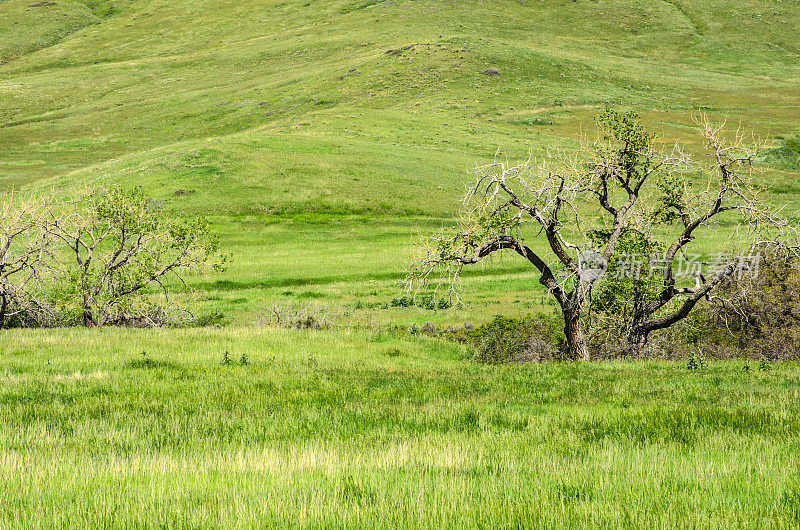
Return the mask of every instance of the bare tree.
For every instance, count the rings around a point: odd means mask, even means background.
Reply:
[[[46,266],[50,243],[50,236],[42,227],[41,220],[43,213],[43,203],[34,197],[20,197],[10,193],[0,203],[0,280],[0,328],[6,327],[11,319],[22,321],[28,320],[34,313],[47,312],[38,297],[41,275]]]
[[[574,157],[547,157],[535,163],[531,157],[515,166],[501,161],[477,168],[477,182],[468,190],[458,227],[452,232],[422,239],[422,255],[409,274],[409,284],[420,286],[435,278],[454,288],[464,265],[476,264],[491,254],[511,250],[527,260],[538,271],[539,281],[555,297],[563,315],[566,344],[571,358],[587,360],[589,356],[581,321],[591,291],[615,257],[621,238],[633,232],[647,238],[665,235],[664,227],[673,220],[683,222],[683,229],[665,252],[663,286],[656,301],[641,297],[628,328],[632,351],[640,349],[650,332],[673,324],[688,314],[699,299],[708,295],[737,265],[728,262],[710,279],[701,278],[695,287],[678,287],[672,270],[677,255],[694,237],[699,227],[707,225],[719,214],[735,210],[744,215],[740,223],[776,222],[778,217],[758,207],[754,191],[736,169],[752,161],[752,154],[744,157],[733,154],[744,145],[740,140],[731,146],[722,142],[721,128],[703,124],[702,133],[711,146],[722,181],[716,193],[705,191],[691,196],[686,174],[691,168],[691,160],[676,146],[665,154],[654,149],[653,138],[640,124],[635,113],[623,113],[607,110],[596,119],[603,136],[586,152]],[[528,244],[526,238],[539,239],[545,253]],[[673,308],[675,297],[686,297],[682,304]]]
[[[666,328],[687,317],[701,299],[713,300],[713,292],[730,277],[757,273],[762,250],[786,247],[791,250],[784,242],[792,240],[797,232],[796,225],[783,216],[781,211],[760,199],[758,188],[754,185],[752,169],[761,149],[760,141],[748,146],[744,133],[738,131],[729,138],[726,134],[724,125],[701,121],[700,128],[710,160],[708,170],[711,174],[705,187],[696,192],[682,172],[670,183],[662,185],[661,205],[653,211],[652,222],[645,227],[649,238],[655,239],[658,222],[676,221],[679,226],[678,236],[664,242],[666,249],[658,263],[658,269],[663,272],[656,296],[643,296],[637,292],[627,338],[631,355],[639,355],[651,332]],[[679,286],[674,273],[679,260],[685,260],[685,249],[702,234],[708,237],[715,237],[711,231],[720,220],[724,220],[729,230],[737,235],[739,248],[732,246],[726,254],[717,256],[707,275],[699,267],[694,274],[694,286]]]
[[[60,267],[67,276],[79,309],[81,322],[86,326],[102,325],[148,319],[147,312],[136,306],[146,299],[146,290],[154,286],[170,302],[171,287],[188,288],[184,277],[186,272],[221,268],[225,259],[220,257],[218,240],[210,234],[207,222],[200,220],[181,222],[159,214],[138,188],[130,191],[114,188],[109,190],[95,190],[74,202],[52,207],[45,225],[48,234],[65,245],[67,251],[58,254]]]

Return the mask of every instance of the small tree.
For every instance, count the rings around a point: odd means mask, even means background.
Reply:
[[[153,286],[162,293],[167,305],[174,304],[170,297],[170,285],[188,289],[184,276],[187,271],[221,270],[225,259],[219,256],[219,240],[209,232],[208,222],[199,219],[186,222],[159,215],[152,201],[148,201],[140,189],[127,190],[118,187],[108,190],[97,190],[72,203],[51,208],[45,227],[51,236],[65,244],[66,251],[58,254],[59,268],[66,277],[66,292],[78,306],[82,325],[90,326],[146,320],[153,325],[153,315],[148,313],[148,294]],[[68,211],[62,212],[64,205]]]
[[[467,192],[459,225],[453,232],[423,239],[421,258],[414,264],[408,278],[411,285],[425,284],[437,269],[452,291],[464,265],[475,264],[495,253],[512,250],[536,267],[540,282],[556,298],[563,316],[566,342],[571,358],[589,359],[581,321],[591,289],[623,250],[634,244],[643,249],[666,248],[660,262],[663,272],[661,282],[644,281],[619,294],[631,297],[631,316],[625,324],[632,352],[637,354],[650,332],[669,326],[686,316],[700,298],[708,295],[725,277],[740,269],[733,261],[724,263],[714,276],[691,287],[678,287],[673,269],[679,252],[696,237],[697,228],[707,225],[721,213],[739,212],[734,226],[788,225],[760,204],[745,176],[732,170],[752,161],[752,154],[737,157],[732,153],[743,146],[740,138],[732,146],[722,143],[722,128],[704,124],[701,130],[712,151],[712,164],[721,180],[716,193],[705,190],[692,195],[686,173],[693,168],[690,160],[677,146],[667,153],[659,153],[635,113],[621,113],[608,110],[596,118],[602,136],[589,151],[574,157],[548,157],[535,164],[532,157],[514,166],[500,161],[477,168],[477,182]],[[528,245],[526,237],[539,238],[553,259],[549,264],[546,255]],[[671,243],[668,225],[673,222],[683,223],[683,228]],[[680,305],[673,307],[680,297],[686,297]]]
[[[0,204],[0,283],[0,329],[13,324],[20,325],[44,316],[49,312],[37,295],[42,272],[46,269],[46,260],[49,252],[50,236],[41,226],[42,203],[35,198],[24,198],[9,194]]]

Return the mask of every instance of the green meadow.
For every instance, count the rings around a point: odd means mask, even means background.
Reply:
[[[6,527],[411,527],[462,528],[466,527],[793,528],[800,524],[800,371],[796,364],[780,364],[769,370],[744,372],[742,362],[719,362],[694,373],[681,364],[660,362],[555,363],[491,366],[466,361],[459,346],[425,338],[411,340],[386,333],[355,331],[341,333],[228,328],[221,330],[68,330],[55,337],[51,332],[6,332],[0,339],[0,500],[0,519]],[[221,364],[227,350],[231,365]]]
[[[0,193],[69,195],[95,185],[141,186],[170,217],[207,216],[231,259],[228,270],[190,278],[201,314],[221,316],[223,328],[140,330],[100,329],[13,330],[0,332],[0,527],[627,527],[792,528],[800,525],[798,366],[790,362],[744,372],[743,361],[714,362],[694,373],[682,362],[619,362],[485,366],[472,361],[466,346],[386,330],[430,322],[444,326],[554,310],[529,266],[509,255],[464,272],[460,305],[434,310],[396,305],[413,247],[421,236],[453,224],[471,169],[498,156],[509,160],[574,148],[597,137],[592,118],[606,107],[636,110],[665,150],[679,140],[694,157],[703,154],[694,123],[703,114],[768,139],[758,183],[765,197],[796,219],[800,210],[800,154],[787,147],[800,132],[800,11],[794,0],[508,0],[488,1],[404,0],[54,0],[0,0]],[[324,311],[335,325],[328,331],[286,330],[264,325],[274,306]],[[704,254],[725,249],[730,232],[722,225],[699,243]]]

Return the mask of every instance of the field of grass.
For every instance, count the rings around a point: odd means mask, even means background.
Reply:
[[[800,213],[797,136],[800,131],[800,12],[794,0],[463,0],[55,0],[0,0],[0,192],[69,194],[94,185],[140,186],[172,216],[208,216],[232,260],[227,271],[190,279],[204,314],[223,313],[227,328],[156,330],[17,330],[0,332],[0,527],[510,527],[797,528],[800,518],[800,366],[789,362],[744,373],[743,362],[717,362],[693,372],[683,363],[656,362],[485,366],[470,361],[464,347],[432,338],[388,334],[387,325],[474,323],[553,308],[529,266],[510,256],[469,269],[463,277],[462,304],[439,310],[394,306],[417,237],[453,223],[470,169],[498,154],[509,159],[574,147],[596,135],[591,118],[607,106],[636,110],[664,147],[680,140],[694,156],[703,151],[693,128],[700,113],[773,138],[758,185],[792,217]],[[298,331],[258,326],[275,306],[307,306],[333,316],[334,331]],[[723,225],[698,242],[701,253],[723,250],[730,231]],[[220,365],[226,350],[233,363]]]
[[[10,332],[0,335],[0,527],[306,527],[457,528],[472,527],[795,528],[800,522],[800,371],[795,364],[780,364],[767,371],[742,372],[743,362],[715,362],[694,373],[683,364],[661,362],[487,366],[469,362],[458,346],[426,339],[401,338],[377,332],[313,332],[229,327],[225,330]],[[233,364],[219,364],[226,350]],[[250,364],[238,365],[243,354]]]

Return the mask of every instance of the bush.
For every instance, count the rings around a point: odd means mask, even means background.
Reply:
[[[393,299],[390,304],[391,307],[410,307],[415,305],[413,297],[405,296],[401,296],[403,297]]]
[[[429,321],[425,321],[420,328],[420,332],[424,334],[431,335],[436,335],[438,327],[433,323]]]
[[[199,315],[192,320],[189,325],[193,327],[223,327],[228,324],[228,320],[222,312],[218,311],[213,311]]]
[[[466,332],[466,338],[475,346],[475,357],[477,361],[492,364],[515,362],[540,362],[545,360],[562,359],[566,357],[563,348],[563,338],[559,336],[557,321],[544,315],[535,316],[529,315],[522,318],[512,318],[498,315],[490,322]]]
[[[183,221],[158,212],[164,201],[149,200],[139,188],[130,190],[114,187],[109,189],[99,188],[63,201],[51,197],[43,199],[9,197],[0,202],[0,327],[46,327],[62,325],[150,327],[185,321],[193,292],[187,285],[186,274],[208,270],[223,271],[227,256],[220,255],[218,238],[210,232],[208,221],[201,219]]]
[[[707,359],[729,359],[738,358],[778,360],[800,359],[800,264],[787,253],[773,251],[762,255],[757,274],[729,278],[710,301],[702,301],[690,316],[669,328],[653,334],[642,352],[642,358],[686,359],[698,353]],[[615,313],[595,323],[591,329],[589,343],[592,356],[598,358],[623,357],[628,355],[625,333],[625,323],[622,313]]]
[[[450,300],[442,298],[443,299],[437,299],[432,295],[424,295],[414,302],[417,307],[434,311],[438,309],[438,310],[442,310],[450,308],[452,306],[452,302]]]
[[[759,265],[758,274],[750,277],[728,279],[719,297],[727,300],[726,304],[718,304],[711,307],[708,316],[708,327],[712,329],[725,330],[731,341],[736,343],[746,356],[756,359],[763,357],[774,360],[800,359],[800,263],[790,254],[780,251],[774,251],[763,255]]]
[[[160,327],[164,327],[177,320],[170,317],[162,306],[151,304],[141,304],[136,307],[134,311],[129,311],[122,307],[118,307],[109,312],[104,324],[110,326],[139,328]]]
[[[333,318],[332,314],[328,312],[326,308],[322,307],[299,306],[291,304],[287,305],[274,304],[269,311],[268,311],[258,319],[258,324],[262,325],[275,326],[296,329],[327,329],[331,327]]]
[[[782,138],[780,145],[768,150],[763,154],[766,161],[777,165],[784,169],[791,170],[795,170],[800,169],[800,135],[787,138]]]
[[[382,307],[413,307],[415,306],[420,308],[434,311],[448,309],[454,304],[448,299],[444,298],[438,299],[431,295],[423,295],[418,298],[408,296],[404,296],[393,299]],[[355,307],[359,308],[365,306],[362,304]]]
[[[64,326],[70,324],[67,316],[55,309],[45,300],[27,295],[23,296],[7,296],[2,320],[0,322],[0,329],[5,328],[47,328]]]

